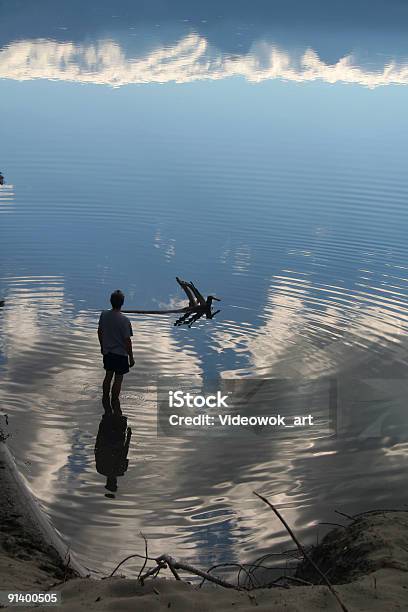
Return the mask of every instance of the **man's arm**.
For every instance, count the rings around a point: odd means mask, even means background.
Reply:
[[[103,354],[103,341],[102,322],[104,314],[105,313],[101,312],[98,323],[98,330],[97,332],[100,345],[100,349],[102,354]]]
[[[126,349],[128,354],[129,360],[129,366],[132,367],[133,367],[135,363],[134,360],[133,355],[132,342],[130,337],[129,336],[126,340]]]
[[[102,336],[103,338],[102,330],[99,326],[98,328],[98,337],[100,345],[101,352],[103,355],[103,347]]]

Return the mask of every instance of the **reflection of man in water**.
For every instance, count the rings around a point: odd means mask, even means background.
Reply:
[[[98,335],[103,357],[103,363],[106,373],[103,383],[103,397],[102,401],[106,414],[110,414],[112,409],[114,414],[121,414],[120,403],[119,397],[124,374],[129,373],[129,367],[133,367],[134,363],[131,338],[133,334],[131,324],[128,318],[121,312],[121,308],[124,302],[124,295],[119,289],[111,294],[110,301],[112,306],[111,310],[103,311],[100,316],[98,330]],[[114,381],[111,388],[112,379],[115,374]]]
[[[117,492],[117,477],[124,475],[128,468],[128,461],[127,456],[132,432],[130,427],[127,427],[127,418],[123,416],[108,415],[104,414],[100,423],[95,445],[95,459],[97,472],[107,477],[105,488],[113,494],[105,494],[109,497],[114,497],[113,493]]]

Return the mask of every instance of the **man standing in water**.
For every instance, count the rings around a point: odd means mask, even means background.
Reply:
[[[103,396],[102,401],[105,413],[121,415],[120,402],[119,398],[123,379],[123,375],[129,372],[129,367],[133,367],[134,363],[131,338],[133,334],[130,320],[121,312],[121,308],[124,302],[124,295],[119,289],[111,294],[110,301],[113,309],[103,311],[100,316],[98,328],[98,336],[103,356],[103,363],[106,373],[103,383]],[[111,388],[113,376],[114,380]]]

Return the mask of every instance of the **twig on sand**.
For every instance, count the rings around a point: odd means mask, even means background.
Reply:
[[[344,517],[350,520],[354,520],[354,517],[343,512],[339,511],[335,509],[334,512],[339,515]]]
[[[369,514],[402,512],[408,512],[408,510],[401,508],[388,508],[384,509],[380,508],[361,512],[354,515],[350,515],[339,511],[335,509],[334,512],[339,515],[344,517],[353,522],[362,517]],[[405,506],[408,504],[402,504]]]
[[[144,559],[144,564],[138,576],[138,580],[143,583],[145,579],[151,576],[157,576],[159,572],[163,569],[169,568],[176,580],[181,580],[181,579],[177,570],[182,570],[224,587],[240,590],[250,590],[244,587],[239,587],[227,581],[212,575],[184,562],[178,561],[169,555],[165,554],[154,559],[147,556],[147,541],[145,537],[145,555],[135,554],[130,555],[121,561],[112,572],[109,577],[112,577],[120,567],[129,559],[137,557]],[[153,561],[157,564],[143,574],[142,572],[146,565],[147,560]]]
[[[379,508],[381,509],[375,509],[361,512],[353,516],[352,519],[355,520],[369,514],[386,513],[404,512],[408,512],[408,510],[402,509],[383,509]]]
[[[213,576],[207,572],[201,570],[187,563],[176,560],[169,555],[165,554],[157,558],[155,562],[167,565],[171,570],[180,570],[185,571],[205,579],[218,585],[227,588],[237,589],[239,590],[245,587],[238,587],[232,583],[215,576]]]
[[[140,578],[146,566],[148,559],[148,545],[147,540],[145,536],[141,531],[140,534],[143,539],[144,539],[145,545],[145,558],[144,563],[139,572],[138,577],[137,579],[140,580]]]
[[[338,602],[343,612],[349,612],[347,608],[340,598],[339,596],[326,576],[320,569],[312,559],[295,535],[290,527],[282,516],[272,503],[266,498],[254,490],[254,494],[266,504],[267,504],[279,519],[286,529],[292,539],[305,559],[308,561],[321,577],[331,592]]]
[[[269,585],[267,586],[278,586],[277,582],[278,583],[283,580],[287,581],[291,581],[301,585],[304,586],[313,586],[313,583],[310,582],[296,577],[288,575],[283,575],[285,576],[280,576],[276,579]],[[285,585],[285,588],[289,588],[288,585]],[[263,585],[261,588],[265,588]]]
[[[172,564],[169,564],[169,568],[176,580],[180,581],[181,579],[175,568]]]
[[[146,574],[141,575],[139,580],[143,585],[144,580],[149,577],[151,576],[156,577],[160,571],[162,569],[166,568],[166,565],[157,563],[157,565],[146,572],[144,573]]]
[[[71,560],[70,553],[70,546],[68,546],[64,559],[64,578],[63,582],[64,584],[67,580],[68,574],[70,567]]]
[[[312,582],[311,584],[310,582],[299,578],[294,576],[288,576],[290,575],[286,576],[286,580],[290,580],[297,583],[301,585],[312,586]]]
[[[109,577],[113,577],[113,576],[119,568],[120,567],[127,561],[132,558],[138,557],[143,559],[146,560],[156,561],[155,559],[147,557],[146,555],[142,555],[138,554],[134,554],[130,555],[123,559],[115,568],[112,572]]]
[[[287,584],[278,584],[281,579],[291,579],[286,574],[271,582],[263,583],[259,583],[253,572],[258,569],[273,570],[281,569],[286,571],[287,567],[268,567],[261,564],[269,557],[273,557],[275,553],[265,555],[252,564],[228,563],[222,563],[215,565],[204,571],[189,564],[175,559],[169,555],[164,554],[156,558],[152,558],[148,556],[148,543],[146,537],[141,533],[145,543],[145,555],[137,554],[133,554],[128,556],[121,561],[111,573],[110,577],[114,576],[117,570],[128,560],[136,557],[144,559],[143,565],[138,575],[137,579],[142,585],[147,578],[151,577],[156,578],[162,569],[169,569],[176,580],[181,581],[179,570],[190,573],[203,579],[197,587],[201,588],[205,581],[211,582],[225,588],[234,589],[240,591],[251,591],[263,588],[289,588]],[[238,569],[237,580],[235,584],[212,574],[214,570],[221,567],[234,567]],[[154,561],[156,565],[144,572],[148,561]],[[289,554],[293,555],[293,551],[288,551],[279,554]],[[241,582],[241,574],[245,575],[246,580]],[[301,583],[308,584],[306,581]],[[298,582],[302,582],[299,578]]]
[[[237,579],[237,583],[236,588],[241,588],[240,579],[241,572],[245,573],[247,578],[250,582],[251,588],[255,588],[254,585],[254,581],[250,571],[241,564],[232,562],[230,563],[222,563],[214,565],[208,569],[206,573],[209,574],[214,570],[223,567],[235,567],[239,570]],[[199,584],[198,588],[201,588],[204,583],[209,577],[204,577],[200,584]]]

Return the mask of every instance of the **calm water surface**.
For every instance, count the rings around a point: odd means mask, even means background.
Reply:
[[[86,566],[107,573],[126,554],[143,550],[140,531],[148,537],[151,555],[166,551],[200,565],[251,559],[274,546],[287,547],[286,535],[251,493],[255,488],[271,496],[305,542],[315,541],[318,521],[334,521],[334,507],[350,512],[406,503],[407,437],[405,389],[408,313],[407,202],[408,58],[406,10],[397,3],[380,4],[369,16],[356,9],[335,25],[314,7],[300,25],[283,15],[253,14],[243,5],[220,14],[215,7],[194,15],[181,1],[173,13],[147,10],[144,18],[101,1],[99,11],[76,18],[75,2],[58,13],[45,1],[41,23],[4,1],[5,30],[0,36],[0,165],[7,182],[0,190],[0,295],[7,303],[0,313],[0,406],[11,416],[11,445],[19,466],[53,522]],[[238,446],[236,439],[156,437],[156,382],[170,375],[199,379],[263,377],[319,380],[329,374],[341,381],[337,437],[316,433],[294,440],[247,435]],[[175,328],[171,317],[132,316],[136,366],[125,380],[122,408],[133,431],[126,472],[114,499],[105,498],[104,479],[96,470],[93,450],[101,414],[100,389],[103,374],[96,335],[97,318],[113,288],[122,287],[129,307],[149,309],[182,303],[175,276],[194,280],[203,291],[222,297],[222,312],[212,321],[200,321],[192,329]],[[363,401],[353,380],[365,388]]]

